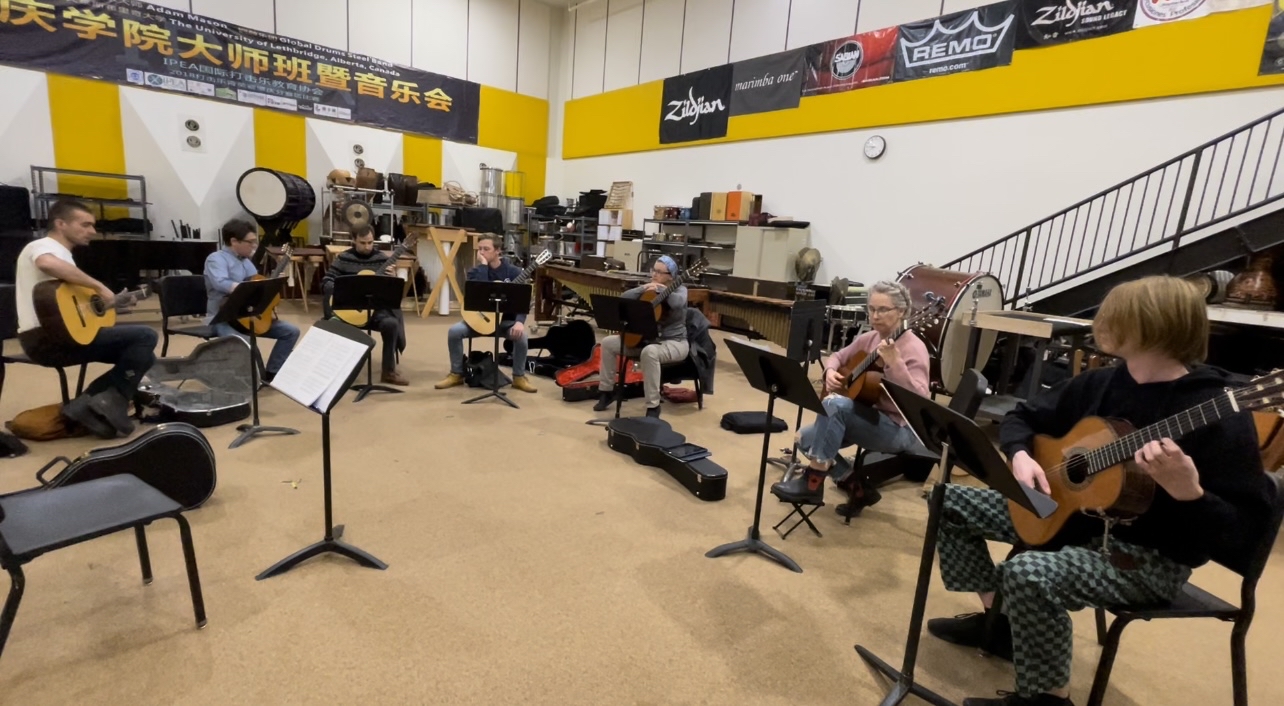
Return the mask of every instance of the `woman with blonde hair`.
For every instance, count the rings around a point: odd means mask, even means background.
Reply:
[[[1073,633],[1069,612],[1093,607],[1155,604],[1176,598],[1192,571],[1214,555],[1231,556],[1259,540],[1270,517],[1275,488],[1263,471],[1253,419],[1243,411],[1177,439],[1165,438],[1144,444],[1131,460],[1156,483],[1151,509],[1132,522],[1109,530],[1109,553],[1102,553],[1105,522],[1082,514],[1072,519],[1052,544],[1023,552],[995,567],[985,541],[1017,542],[1007,501],[997,491],[952,484],[947,487],[939,541],[940,572],[947,590],[978,592],[986,612],[928,621],[929,632],[947,642],[979,648],[996,590],[1002,589],[1005,615],[995,616],[996,639],[987,649],[1015,663],[1017,693],[963,700],[964,706],[1068,706]],[[1207,354],[1209,327],[1205,302],[1192,284],[1180,279],[1157,275],[1118,285],[1107,295],[1093,321],[1094,336],[1100,348],[1122,360],[1123,365],[1088,371],[1023,403],[1006,416],[1000,428],[1000,445],[1020,483],[1050,493],[1046,472],[1030,454],[1035,434],[1062,437],[1086,416],[1121,418],[1139,429],[1224,394],[1231,381],[1224,371],[1200,364]]]

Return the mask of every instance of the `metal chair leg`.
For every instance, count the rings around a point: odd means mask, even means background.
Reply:
[[[173,516],[179,526],[180,533],[196,621],[197,629],[206,627],[207,621],[190,527],[189,523],[182,514],[177,514]]]
[[[165,357],[167,354],[170,337],[169,333],[166,329],[163,333],[162,353],[161,357]]]
[[[1132,620],[1116,616],[1109,629],[1107,636],[1097,668],[1087,706],[1102,706],[1106,690],[1118,649],[1123,630]]]
[[[1095,608],[1095,620],[1097,640],[1099,646],[1105,644],[1107,630],[1106,613],[1103,608]]]
[[[153,578],[149,551],[146,538],[144,526],[140,524],[134,527],[143,581],[144,585],[149,585],[153,582]]]
[[[0,617],[0,655],[2,655],[13,624],[15,620],[19,604],[23,596],[25,588],[25,577],[20,566],[12,566],[7,569],[11,579],[11,587]]]
[[[1233,683],[1233,692],[1234,706],[1247,706],[1248,702],[1246,666],[1246,636],[1249,622],[1241,620],[1236,622],[1231,634],[1231,660]]]
[[[79,396],[83,393],[86,374],[87,364],[81,364],[76,391],[76,395]]]
[[[60,389],[63,403],[65,404],[70,401],[68,381],[67,380],[65,370],[61,367],[57,367],[56,371],[59,377]]]

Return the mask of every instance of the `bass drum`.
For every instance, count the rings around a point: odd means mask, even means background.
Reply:
[[[238,200],[243,208],[257,219],[268,220],[302,221],[312,214],[316,204],[316,196],[312,187],[305,179],[296,175],[266,168],[257,167],[247,171],[239,178],[236,189]]]
[[[1003,305],[1002,286],[994,276],[982,273],[966,273],[935,268],[920,264],[902,272],[898,280],[910,291],[913,309],[919,310],[927,304],[927,294],[943,297],[946,304],[945,316],[920,334],[932,350],[937,364],[933,366],[932,383],[949,394],[954,394],[963,374],[971,328],[965,323],[971,314],[974,301],[978,311],[999,311]],[[997,335],[996,331],[982,331],[975,364],[983,367],[993,351]]]

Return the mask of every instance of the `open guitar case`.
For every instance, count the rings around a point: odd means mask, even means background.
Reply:
[[[200,343],[188,357],[159,358],[144,376],[139,388],[137,402],[139,420],[146,423],[181,422],[204,428],[237,422],[251,416],[250,344],[238,337],[227,336]]]

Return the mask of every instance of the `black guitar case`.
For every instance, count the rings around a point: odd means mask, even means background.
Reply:
[[[204,435],[195,427],[182,423],[160,425],[121,445],[91,450],[73,461],[63,457],[56,457],[37,472],[37,479],[44,487],[56,487],[115,475],[132,474],[157,489],[189,510],[201,506],[212,494],[216,485],[216,469],[214,453]],[[46,478],[47,473],[61,462],[65,467],[52,478]]]
[[[158,359],[144,377],[139,389],[139,397],[154,412],[140,417],[141,421],[152,423],[181,422],[204,428],[232,423],[249,417],[251,413],[251,395],[250,350],[248,344],[238,337],[227,336],[200,343],[189,356]]]
[[[590,359],[597,341],[594,326],[585,320],[575,319],[562,324],[550,326],[544,335],[530,339],[528,346],[529,351],[544,350],[547,354],[543,356],[528,356],[527,362],[531,372],[544,377],[555,378],[557,372],[563,368],[580,364]],[[512,341],[506,338],[502,344],[507,355],[501,355],[501,364],[511,365]]]
[[[683,435],[673,431],[667,422],[657,418],[617,418],[608,424],[608,446],[612,449],[631,456],[637,463],[661,468],[681,483],[697,498],[707,501],[716,501],[725,498],[727,472],[709,459],[710,453],[707,449],[688,443]]]

